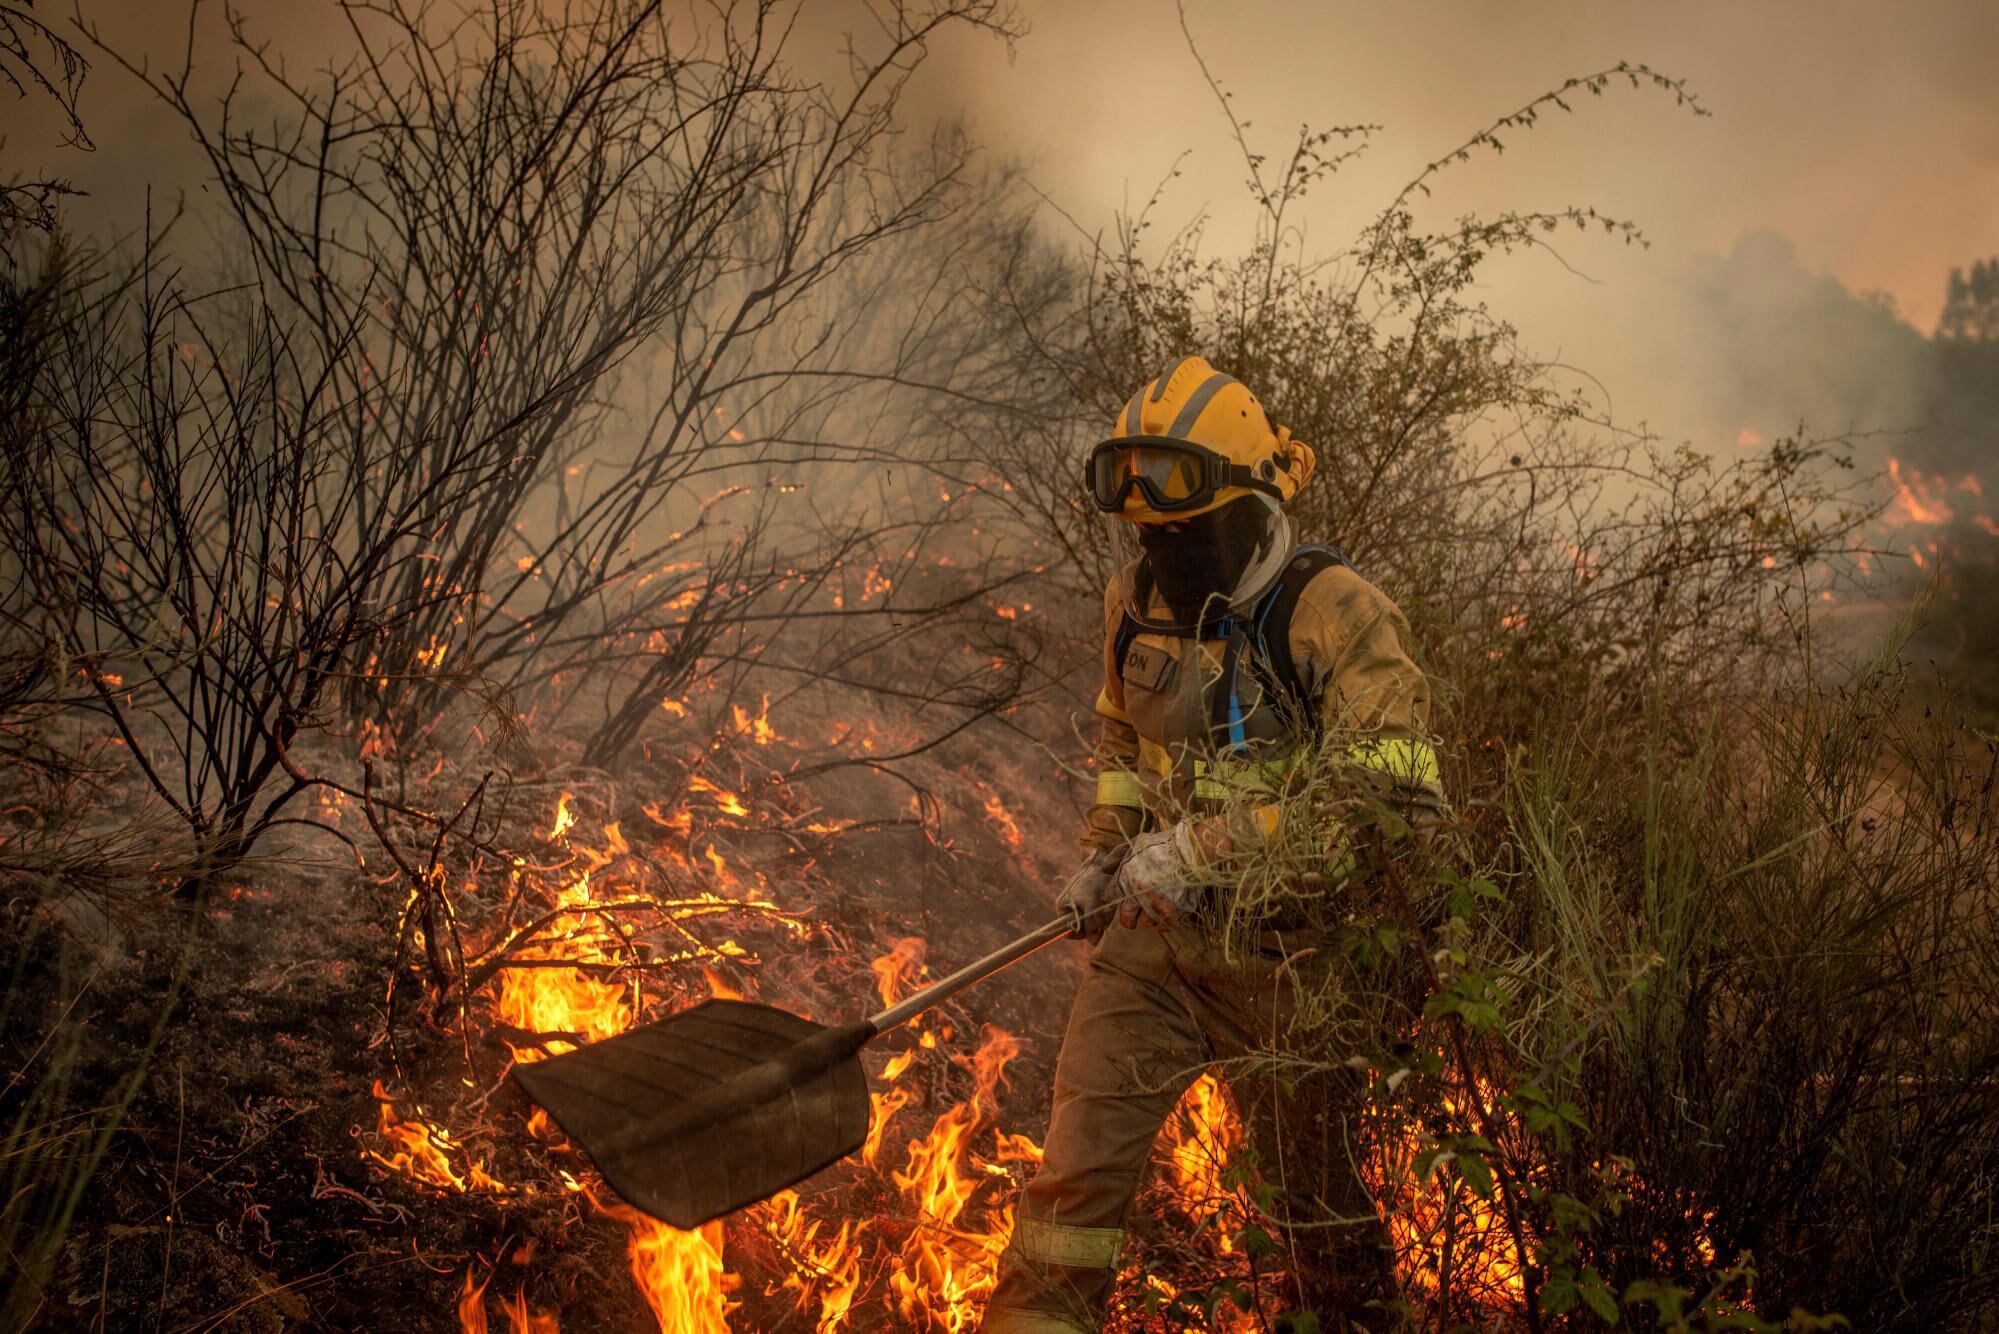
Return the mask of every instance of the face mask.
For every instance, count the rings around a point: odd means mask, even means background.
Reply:
[[[1150,579],[1175,619],[1191,624],[1202,618],[1212,598],[1224,605],[1234,596],[1244,573],[1275,537],[1271,509],[1255,497],[1242,497],[1212,511],[1178,523],[1136,525]]]

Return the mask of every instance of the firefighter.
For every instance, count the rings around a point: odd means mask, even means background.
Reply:
[[[1092,947],[1059,1054],[1043,1164],[1024,1192],[983,1328],[993,1334],[1096,1329],[1117,1279],[1127,1213],[1164,1119],[1204,1068],[1277,1050],[1301,979],[1293,962],[1310,944],[1275,920],[1244,950],[1222,948],[1211,866],[1270,836],[1286,816],[1281,802],[1220,801],[1249,776],[1282,774],[1306,746],[1350,764],[1398,798],[1419,828],[1440,806],[1436,758],[1425,737],[1429,690],[1409,655],[1410,628],[1399,610],[1330,548],[1298,546],[1284,508],[1313,473],[1314,451],[1271,423],[1254,393],[1198,356],[1170,364],[1132,398],[1085,465],[1085,483],[1122,556],[1107,590],[1097,787],[1083,842],[1088,858],[1060,895]],[[1297,1301],[1328,1329],[1387,1329],[1394,1288],[1388,1238],[1356,1169],[1348,1126],[1359,1095],[1358,1078],[1331,1063],[1318,1079],[1232,1081],[1259,1148],[1259,1170],[1299,1228],[1281,1228],[1279,1264],[1289,1270]]]

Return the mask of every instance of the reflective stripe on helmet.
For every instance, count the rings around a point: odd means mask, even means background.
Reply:
[[[1158,401],[1163,399],[1174,375],[1188,362],[1196,358],[1185,356],[1173,362],[1154,383],[1151,401]]]
[[[1229,385],[1238,383],[1235,378],[1224,373],[1216,372],[1200,385],[1188,399],[1165,434],[1176,439],[1188,439],[1190,431],[1208,404],[1221,390]]]
[[[1115,1268],[1125,1235],[1123,1228],[1081,1227],[1043,1221],[1029,1216],[1019,1216],[1016,1220],[1009,1247],[1018,1257],[1043,1264],[1075,1268]]]
[[[1147,391],[1143,386],[1129,402],[1122,418],[1123,422],[1122,433],[1126,435],[1143,435],[1142,419],[1141,414]]]
[[[1093,804],[1099,805],[1144,808],[1143,784],[1139,774],[1129,771],[1105,771],[1098,774]]]

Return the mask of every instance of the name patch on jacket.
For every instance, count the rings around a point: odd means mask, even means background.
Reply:
[[[1173,677],[1175,666],[1174,656],[1158,647],[1141,643],[1133,643],[1125,659],[1123,675],[1127,684],[1155,694],[1164,694]]]

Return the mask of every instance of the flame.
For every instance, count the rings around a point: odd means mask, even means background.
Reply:
[[[1888,463],[1890,478],[1897,490],[1887,513],[1891,520],[1926,525],[1940,525],[1950,521],[1953,513],[1946,499],[1950,484],[1939,476],[1927,475],[1912,467],[1905,469],[1899,459],[1890,456]],[[1978,494],[1979,489],[1976,477],[1960,480],[1959,487]]]
[[[1171,1206],[1198,1225],[1200,1239],[1239,1282],[1253,1277],[1232,1238],[1238,1228],[1209,1226],[1212,1221],[1248,1223],[1254,1211],[1245,1190],[1226,1179],[1230,1160],[1247,1139],[1237,1112],[1223,1085],[1213,1074],[1204,1074],[1190,1085],[1163,1126],[1153,1154],[1164,1170],[1164,1193]],[[1112,1306],[1117,1328],[1157,1329],[1156,1319],[1141,1314],[1152,1305],[1186,1311],[1172,1306],[1182,1288],[1135,1262],[1119,1272],[1119,1293]],[[1268,1321],[1227,1301],[1219,1305],[1203,1327],[1217,1334],[1250,1334],[1270,1327]],[[1002,1154],[1030,1150],[1038,1157],[1038,1147],[1029,1142],[1002,1146]]]
[[[502,1022],[534,1034],[579,1034],[593,1042],[621,1033],[631,1026],[636,1014],[625,984],[602,980],[580,969],[553,967],[525,967],[501,972],[495,1007]],[[516,955],[523,960],[583,959],[598,953],[598,942],[605,929],[598,917],[582,911],[558,915],[543,939],[521,948]],[[582,910],[592,903],[589,872],[585,872],[560,891],[557,907]],[[549,1053],[535,1047],[509,1045],[516,1060],[529,1063]],[[576,1044],[566,1036],[549,1043],[565,1051]]]
[[[1455,1174],[1435,1173],[1419,1183],[1408,1169],[1425,1145],[1421,1129],[1412,1125],[1389,1148],[1387,1178],[1401,1183],[1380,1204],[1396,1251],[1401,1282],[1408,1293],[1431,1297],[1436,1293],[1447,1221],[1452,1239],[1453,1288],[1492,1309],[1513,1309],[1524,1296],[1524,1282],[1509,1232],[1497,1201],[1478,1198]],[[1220,1216],[1232,1223],[1248,1223],[1256,1213],[1244,1186],[1228,1180],[1228,1163],[1246,1141],[1243,1125],[1224,1086],[1211,1074],[1204,1074],[1190,1086],[1163,1130],[1159,1150],[1170,1177],[1172,1201],[1187,1217],[1198,1222]],[[1260,1328],[1253,1313],[1222,1310],[1219,1328],[1247,1331]],[[1211,1230],[1221,1256],[1235,1254],[1234,1226]],[[1172,1287],[1152,1275],[1132,1272],[1122,1276],[1128,1281],[1142,1279],[1170,1297]],[[1446,1097],[1443,1110],[1452,1114],[1456,1103]]]
[[[726,861],[715,849],[711,843],[704,848],[704,856],[711,865],[717,880],[725,886],[732,885],[734,881],[728,870]]]
[[[641,808],[652,822],[684,839],[692,832],[692,816],[686,809],[681,809],[669,812],[664,809],[662,803],[656,801],[647,803]]]
[[[973,1329],[985,1299],[996,1283],[998,1259],[1012,1226],[1011,1208],[988,1213],[983,1227],[966,1226],[961,1218],[977,1187],[989,1177],[967,1171],[968,1152],[974,1132],[996,1117],[996,1091],[1007,1063],[1020,1053],[1018,1041],[1002,1029],[987,1025],[981,1046],[968,1062],[975,1080],[972,1097],[940,1114],[928,1135],[909,1144],[905,1169],[890,1173],[894,1184],[919,1212],[919,1225],[902,1248],[900,1267],[889,1278],[897,1309],[906,1327],[958,1334]]]
[[[528,1307],[524,1287],[511,1299],[501,1299],[502,1312],[508,1316],[510,1334],[559,1334],[559,1325],[554,1313],[532,1310]],[[484,1327],[482,1309],[480,1328]]]
[[[688,783],[690,791],[708,794],[718,809],[729,816],[746,817],[751,813],[737,794],[720,787],[708,779],[696,775],[689,778]]]
[[[475,1285],[473,1269],[468,1267],[457,1309],[462,1334],[487,1334],[488,1325],[483,1299],[485,1288],[491,1276]]]
[[[552,841],[558,841],[563,839],[576,822],[576,818],[570,806],[572,794],[564,791],[559,798],[555,818],[548,837]]]
[[[471,1191],[505,1192],[506,1186],[486,1173],[481,1163],[474,1162],[446,1129],[424,1118],[419,1107],[415,1116],[398,1116],[391,1098],[378,1078],[373,1084],[373,1095],[379,1102],[376,1136],[394,1151],[386,1153],[363,1146],[362,1156],[396,1173],[428,1186],[460,1193]],[[467,1168],[461,1173],[453,1164],[454,1157],[466,1158]]]
[[[922,937],[905,937],[892,940],[890,951],[870,961],[870,969],[875,974],[878,993],[884,1006],[893,1006],[918,985],[925,970],[924,959],[927,947]]]
[[[988,793],[984,801],[984,810],[987,817],[998,829],[1006,843],[1012,848],[1019,849],[1024,844],[1022,833],[1016,821],[995,793]]]
[[[598,1206],[630,1227],[628,1254],[632,1274],[657,1321],[660,1334],[726,1334],[728,1314],[736,1307],[727,1297],[739,1286],[738,1277],[723,1270],[724,1231],[719,1220],[684,1233],[624,1205]]]
[[[1428,1146],[1422,1128],[1411,1124],[1386,1148],[1384,1175],[1397,1184],[1381,1204],[1398,1259],[1398,1274],[1406,1290],[1431,1297],[1438,1289],[1446,1239],[1449,1235],[1453,1289],[1490,1308],[1516,1307],[1526,1292],[1518,1256],[1498,1199],[1481,1198],[1454,1172],[1434,1171],[1419,1181],[1411,1169],[1416,1158]],[[1452,1120],[1461,1119],[1462,1099],[1448,1094],[1441,1099],[1443,1113]],[[1480,1098],[1490,1106],[1501,1102],[1500,1090],[1479,1079]]]
[[[855,1240],[867,1225],[844,1220],[834,1234],[821,1241],[822,1221],[808,1219],[800,1208],[797,1191],[785,1190],[772,1197],[764,1212],[766,1230],[793,1265],[793,1272],[784,1279],[783,1287],[797,1291],[797,1309],[804,1312],[817,1297],[819,1310],[816,1334],[827,1334],[844,1326],[860,1288],[862,1252]]]
[[[884,1092],[870,1092],[871,1108],[870,1124],[862,1149],[862,1160],[870,1169],[876,1166],[883,1137],[892,1118],[912,1099],[907,1090],[891,1089]]]
[[[744,994],[731,984],[711,967],[704,965],[701,970],[711,999],[734,1000],[745,1000]]]
[[[768,718],[770,702],[768,693],[762,696],[760,711],[753,719],[741,705],[731,705],[734,730],[738,735],[747,736],[758,746],[767,746],[779,738]]]
[[[1243,1128],[1220,1082],[1211,1074],[1204,1074],[1189,1087],[1164,1128],[1162,1146],[1175,1189],[1176,1204],[1187,1215],[1199,1222],[1223,1210],[1246,1218],[1248,1205],[1239,1188],[1228,1185],[1224,1178],[1230,1160],[1244,1142]],[[1234,1243],[1229,1229],[1222,1229],[1219,1246],[1223,1254],[1233,1253]]]

